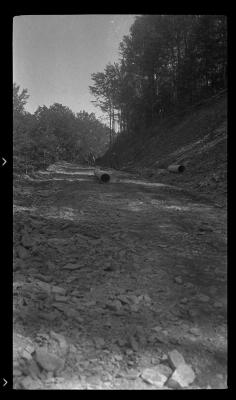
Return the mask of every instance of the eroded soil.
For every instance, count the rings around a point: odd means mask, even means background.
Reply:
[[[93,177],[93,170],[66,163],[60,163],[29,177],[16,179],[14,183],[14,388],[23,389],[158,389],[156,385],[144,380],[141,374],[145,368],[152,368],[161,363],[168,365],[168,352],[174,349],[179,351],[195,373],[195,381],[187,388],[227,388],[226,317],[226,210],[202,201],[197,196],[177,188],[138,180],[124,173],[114,172],[111,183],[101,184]],[[59,358],[60,368],[44,366],[35,357],[35,350],[42,348]],[[172,389],[166,383],[161,389]]]

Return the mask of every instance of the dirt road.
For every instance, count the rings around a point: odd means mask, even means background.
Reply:
[[[188,388],[227,388],[226,317],[226,211],[205,203],[195,196],[173,187],[138,180],[127,175],[116,173],[109,184],[100,184],[93,176],[93,170],[62,162],[30,177],[15,181],[14,188],[14,388],[69,389],[169,389],[174,387],[173,382],[158,384],[148,376],[159,364],[166,365],[166,376],[171,376],[168,352],[176,349],[191,367],[195,378]]]

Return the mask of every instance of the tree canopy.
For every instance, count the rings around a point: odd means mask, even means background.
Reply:
[[[102,111],[106,111],[110,119],[110,129],[114,124],[116,119],[120,131],[131,130],[135,131],[139,127],[147,127],[151,126],[162,117],[174,111],[185,107],[226,87],[227,71],[227,18],[223,15],[145,15],[136,17],[135,21],[131,27],[129,35],[124,36],[120,46],[120,63],[108,64],[102,72],[92,73],[93,85],[90,86],[90,91],[95,97],[95,102]]]
[[[25,111],[25,106],[29,97],[28,90],[26,89],[21,90],[19,85],[14,82],[13,89],[13,136],[14,168],[22,166],[23,170],[28,171],[30,167],[46,165],[58,160],[75,161],[83,162],[91,151],[95,157],[100,156],[105,150],[108,143],[109,128],[98,120],[93,113],[90,114],[84,111],[75,114],[67,107],[59,103],[55,103],[48,107],[44,105],[39,107],[34,114],[29,113]]]

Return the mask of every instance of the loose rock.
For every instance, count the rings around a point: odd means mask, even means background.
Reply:
[[[192,327],[194,328],[190,328],[189,331],[190,333],[196,336],[200,336],[201,334],[200,329],[196,327]]]
[[[147,368],[142,372],[141,376],[143,380],[150,384],[160,388],[164,386],[164,385],[167,380],[167,376],[162,373],[155,367],[156,368]]]
[[[52,354],[48,353],[46,349],[43,348],[41,349],[36,350],[35,358],[37,362],[41,367],[47,371],[56,371],[62,369],[64,366],[64,360],[63,360],[56,356]]]
[[[185,364],[185,362],[184,358],[181,353],[180,354],[177,350],[173,350],[173,351],[168,352],[168,360],[170,364],[171,367],[175,369],[179,367],[181,365]]]
[[[135,336],[131,336],[130,339],[130,344],[132,348],[134,351],[138,351],[139,350],[139,346],[138,343],[134,337]]]
[[[204,302],[204,303],[209,301],[210,299],[210,297],[206,295],[202,294],[201,294],[197,296],[197,299],[202,302]]]
[[[22,246],[18,246],[17,249],[17,251],[19,258],[24,259],[28,257],[28,251]]]
[[[185,364],[180,364],[182,365],[179,365],[177,369],[176,369],[171,377],[171,380],[176,382],[182,387],[186,387],[190,385],[195,379],[195,374],[191,367],[189,365]]]
[[[21,382],[21,385],[23,389],[33,390],[36,389],[40,388],[41,385],[39,380],[34,380],[29,376],[25,377]]]
[[[78,264],[74,264],[68,263],[70,264],[65,264],[67,265],[63,266],[63,269],[74,270],[78,269],[79,267],[80,269],[80,265]]]
[[[177,277],[175,277],[174,280],[176,283],[181,284],[183,283],[183,281],[181,277],[179,276]]]

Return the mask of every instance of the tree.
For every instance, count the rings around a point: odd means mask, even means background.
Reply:
[[[25,106],[29,97],[28,91],[27,89],[23,89],[20,94],[20,86],[15,83],[13,83],[13,109],[14,115],[18,114],[19,115],[21,114],[22,116],[25,112]]]
[[[115,65],[108,64],[103,72],[92,74],[94,86],[89,88],[96,98],[96,102],[102,110],[108,112],[111,121],[111,114],[115,109],[119,117],[121,130],[126,130],[136,132],[149,127],[156,123],[158,119],[214,93],[218,90],[227,87],[227,21],[225,16],[219,15],[144,15],[136,17],[128,35],[124,36],[120,46],[120,62]]]

